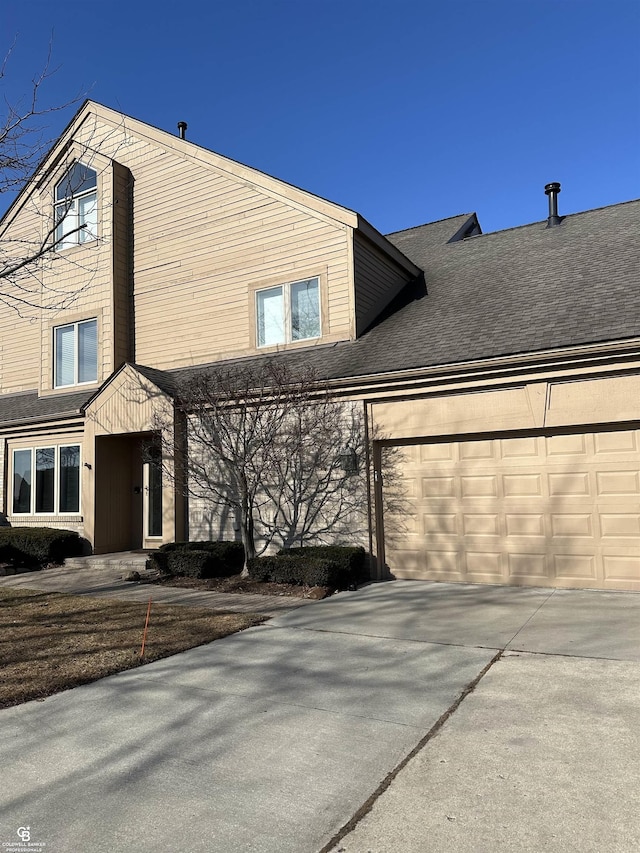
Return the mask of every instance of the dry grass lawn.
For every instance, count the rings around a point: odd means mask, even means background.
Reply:
[[[152,604],[143,660],[140,653],[148,604],[30,590],[3,588],[0,592],[0,709],[34,699],[42,699],[53,694],[220,638],[265,621],[263,616],[157,604]]]

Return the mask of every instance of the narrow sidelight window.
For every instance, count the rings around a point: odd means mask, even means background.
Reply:
[[[80,509],[80,446],[75,444],[70,446],[61,446],[59,450],[60,456],[59,495],[59,513],[77,513]]]
[[[32,454],[32,450],[14,450],[13,479],[13,513],[17,514],[22,513],[31,513],[32,461],[31,463]]]

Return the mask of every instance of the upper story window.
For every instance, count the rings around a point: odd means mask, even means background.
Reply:
[[[97,365],[97,319],[77,322],[54,328],[54,387],[58,388],[97,381],[98,372]]]
[[[63,249],[95,240],[97,236],[97,176],[95,171],[81,163],[77,162],[69,170],[55,188],[56,248]]]
[[[320,337],[321,330],[319,279],[310,279],[270,288],[256,292],[257,334],[258,346],[270,346]]]

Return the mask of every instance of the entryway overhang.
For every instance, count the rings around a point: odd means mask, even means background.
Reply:
[[[85,446],[83,476],[83,488],[87,538],[92,542],[95,553],[158,547],[165,542],[175,541],[183,536],[183,497],[173,472],[173,451],[177,438],[172,397],[134,365],[125,364],[98,390],[85,407]]]

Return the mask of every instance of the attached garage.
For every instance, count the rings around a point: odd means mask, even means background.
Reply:
[[[385,564],[396,577],[455,582],[640,590],[640,428],[627,428],[592,431],[538,431],[534,433],[480,437],[469,440],[416,440],[399,445],[397,460],[401,511],[384,518]]]

